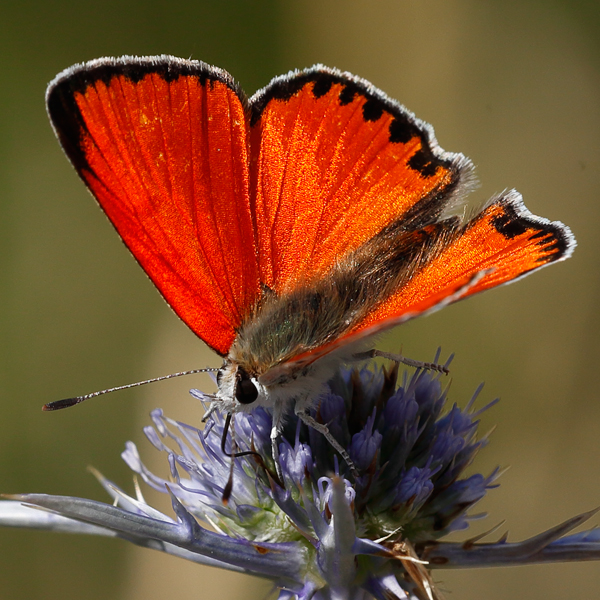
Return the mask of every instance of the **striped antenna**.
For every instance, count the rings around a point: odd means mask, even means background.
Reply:
[[[70,407],[89,399],[109,393],[125,389],[141,386],[147,384],[187,375],[201,373],[218,371],[218,368],[204,368],[179,372],[167,375],[120,386],[110,388],[79,396],[55,401],[43,405],[42,411],[54,411]]]

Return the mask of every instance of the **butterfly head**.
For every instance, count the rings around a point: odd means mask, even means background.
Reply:
[[[270,409],[285,409],[290,407],[290,403],[310,404],[322,394],[324,383],[330,379],[332,366],[328,360],[321,360],[309,365],[290,363],[272,364],[265,368],[256,367],[256,361],[241,360],[237,353],[231,352],[218,372],[217,376],[219,409],[222,412],[248,412],[260,406]]]
[[[268,395],[265,387],[261,384],[256,376],[246,368],[235,361],[227,360],[218,372],[217,377],[218,390],[217,397],[223,402],[222,407],[225,411],[237,412],[251,410],[257,406],[266,404]]]

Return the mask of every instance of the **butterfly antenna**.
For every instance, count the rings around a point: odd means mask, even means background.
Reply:
[[[179,372],[163,376],[145,380],[121,386],[114,387],[75,397],[55,401],[44,404],[42,411],[53,411],[70,407],[89,399],[109,393],[126,389],[140,386],[156,382],[170,379],[186,375],[218,371],[218,368],[204,368]]]

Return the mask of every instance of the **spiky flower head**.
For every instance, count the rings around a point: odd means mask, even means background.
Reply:
[[[503,539],[495,544],[455,544],[439,542],[447,533],[469,527],[469,510],[493,485],[499,473],[465,475],[465,469],[488,440],[476,434],[480,411],[473,408],[476,393],[463,409],[449,403],[439,375],[423,370],[403,377],[399,385],[397,371],[371,367],[359,371],[340,369],[312,410],[312,416],[327,427],[348,453],[360,475],[354,479],[345,463],[322,435],[290,415],[279,444],[282,481],[278,481],[271,454],[271,414],[263,408],[236,415],[225,433],[225,418],[214,413],[204,430],[167,418],[159,409],[152,413],[153,426],[144,430],[153,447],[166,453],[170,472],[168,481],[146,469],[135,445],[129,441],[122,458],[152,488],[170,494],[176,518],[172,519],[147,505],[140,493],[135,499],[102,477],[101,481],[116,503],[115,507],[87,500],[34,494],[20,495],[18,499],[59,513],[38,513],[9,501],[0,506],[0,523],[117,535],[129,540],[202,563],[270,578],[280,590],[280,598],[316,599],[341,598],[440,598],[429,569],[442,566],[484,566],[560,559],[597,558],[600,553],[599,535],[593,532],[567,537],[561,537],[591,515],[582,515],[527,542],[509,544]],[[192,395],[203,401],[204,394],[192,389]]]

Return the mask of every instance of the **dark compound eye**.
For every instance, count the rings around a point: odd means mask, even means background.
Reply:
[[[242,404],[251,404],[258,398],[258,391],[247,372],[239,367],[236,376],[235,396],[238,402]]]

